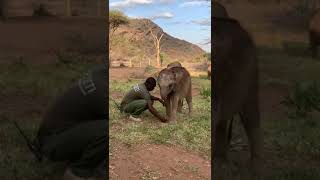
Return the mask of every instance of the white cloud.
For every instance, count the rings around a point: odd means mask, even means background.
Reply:
[[[168,12],[160,12],[160,13],[152,15],[153,16],[139,16],[132,14],[127,14],[128,17],[138,19],[143,19],[147,18],[152,20],[159,19],[170,19],[174,17],[174,15],[172,13]]]
[[[156,14],[150,17],[150,19],[154,19],[152,20],[157,19],[170,19],[174,17],[174,15],[172,13],[168,12],[163,12]]]
[[[173,22],[168,22],[165,24],[172,25],[182,25],[189,24],[189,22],[181,21],[171,21]]]
[[[192,20],[191,22],[195,24],[197,24],[201,26],[211,26],[211,20],[209,19],[204,19],[202,20]]]
[[[211,38],[207,38],[203,40],[204,41],[199,44],[206,45],[211,45]]]
[[[212,4],[210,2],[212,1],[200,0],[193,0],[189,1],[182,3],[178,6],[183,7],[198,6],[208,5]]]
[[[159,0],[159,3],[165,4],[169,4],[174,2],[176,0]]]
[[[151,4],[154,2],[151,0],[124,0],[122,1],[111,2],[110,4],[110,8],[121,9],[130,7],[138,5],[146,5]]]
[[[127,14],[128,17],[134,19],[143,19],[144,17],[131,14]]]

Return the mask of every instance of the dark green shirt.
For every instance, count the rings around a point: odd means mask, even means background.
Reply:
[[[66,129],[83,122],[95,120],[100,120],[107,119],[108,110],[106,105],[107,101],[107,87],[108,73],[106,67],[99,67],[86,74],[69,88],[62,96],[58,97],[53,105],[49,108],[44,117],[41,125],[38,132],[38,137],[39,137],[51,134],[53,132],[58,132]]]
[[[120,108],[123,109],[126,105],[135,100],[141,99],[150,100],[151,100],[151,96],[144,83],[140,83],[142,84],[137,84],[133,86],[131,90],[126,94],[121,103]]]

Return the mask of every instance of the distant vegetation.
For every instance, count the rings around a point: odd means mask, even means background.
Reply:
[[[127,66],[142,67],[149,66],[164,66],[168,63],[173,61],[188,62],[195,62],[199,63],[206,62],[208,58],[205,51],[195,45],[185,41],[172,37],[161,29],[160,27],[148,19],[130,19],[122,11],[111,10],[109,13],[109,40],[110,44],[109,51],[109,63],[125,64]]]

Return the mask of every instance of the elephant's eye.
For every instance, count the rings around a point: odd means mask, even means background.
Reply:
[[[173,86],[173,84],[170,84],[169,86],[170,90]]]

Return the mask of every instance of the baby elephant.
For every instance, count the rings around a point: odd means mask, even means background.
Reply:
[[[182,67],[181,63],[177,61],[173,62],[167,65],[167,68],[178,67]]]
[[[189,72],[183,67],[172,67],[170,68],[166,68],[161,71],[160,72],[157,81],[160,89],[160,93],[161,97],[165,102],[166,108],[166,113],[169,120],[170,121],[175,121],[176,119],[176,113],[178,109],[180,99],[182,101],[185,97],[187,102],[189,110],[189,114],[191,114],[192,110],[192,96],[191,91],[192,87],[191,82],[191,78]]]

